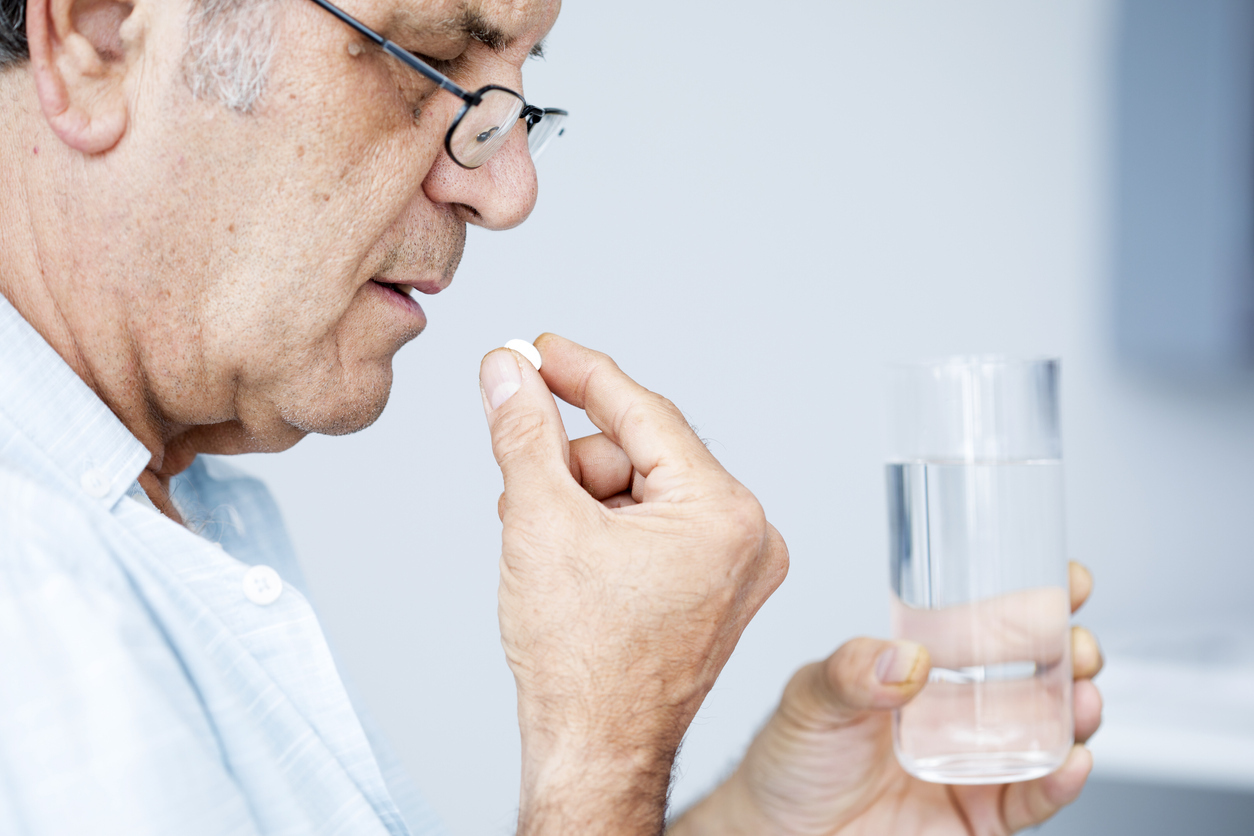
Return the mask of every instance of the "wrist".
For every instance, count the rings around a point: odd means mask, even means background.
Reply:
[[[518,836],[576,833],[589,836],[656,836],[663,832],[671,774],[677,747],[660,743],[656,745],[584,740],[561,743],[550,740],[530,745],[525,738]]]
[[[626,700],[597,700],[595,710],[583,702],[527,699],[520,688],[519,715],[523,756],[519,836],[577,833],[588,836],[657,836],[663,832],[672,768],[686,725],[683,719],[664,710],[629,704]]]

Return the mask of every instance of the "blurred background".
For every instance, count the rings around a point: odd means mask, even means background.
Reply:
[[[496,626],[499,473],[492,460],[476,382],[480,356],[509,339],[551,330],[610,353],[636,379],[676,401],[729,470],[756,493],[791,547],[792,573],[747,632],[686,738],[673,800],[680,809],[728,773],[794,669],[854,636],[888,631],[883,372],[886,362],[962,351],[1061,356],[1069,550],[1096,573],[1096,594],[1076,620],[1096,630],[1107,652],[1105,725],[1094,740],[1095,776],[1081,800],[1040,831],[1055,834],[1254,834],[1254,211],[1254,5],[1246,0],[783,0],[779,2],[642,0],[629,4],[569,2],[526,83],[529,100],[571,110],[569,129],[540,162],[541,195],[533,220],[511,233],[473,233],[454,286],[424,303],[431,326],[398,357],[392,404],[374,428],[351,438],[311,438],[286,454],[241,462],[268,480],[286,515],[342,667],[432,803],[457,835],[512,833],[520,759],[513,691]],[[592,431],[585,418],[566,410],[571,436]]]

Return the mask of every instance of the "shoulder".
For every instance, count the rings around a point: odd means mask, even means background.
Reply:
[[[0,462],[0,714],[0,832],[128,834],[253,833],[252,817],[234,779],[222,761],[219,742],[182,657],[172,645],[167,625],[159,624],[118,557],[128,542],[112,535],[110,519],[67,491],[60,491]]]
[[[83,499],[0,463],[0,614],[0,656],[10,665],[36,647],[40,654],[26,661],[50,671],[64,664],[89,664],[80,652],[94,642],[107,641],[120,645],[149,627],[150,618],[130,578],[115,554],[119,545],[108,537],[106,517],[90,508]],[[0,682],[0,691],[8,689]]]

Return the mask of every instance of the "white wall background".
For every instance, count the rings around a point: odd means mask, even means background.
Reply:
[[[477,389],[478,358],[510,338],[551,330],[611,353],[627,371],[680,404],[727,467],[757,494],[792,548],[791,576],[751,626],[687,738],[675,800],[681,806],[708,788],[737,757],[793,669],[855,635],[886,630],[886,523],[883,509],[881,368],[886,360],[973,350],[1063,356],[1070,549],[1097,572],[1097,594],[1083,620],[1112,641],[1162,624],[1251,621],[1247,601],[1254,579],[1248,530],[1254,487],[1254,380],[1187,382],[1137,376],[1120,369],[1110,349],[1107,266],[1107,94],[1113,7],[1104,0],[792,0],[774,3],[641,1],[629,4],[569,2],[527,84],[530,99],[572,110],[571,128],[540,163],[542,194],[533,220],[509,234],[473,234],[458,279],[445,294],[423,302],[432,324],[398,359],[392,405],[374,428],[348,439],[311,438],[289,453],[243,462],[271,481],[303,556],[316,602],[345,668],[435,806],[458,835],[511,833],[519,773],[513,687],[499,647],[495,613],[500,479],[490,452]]]

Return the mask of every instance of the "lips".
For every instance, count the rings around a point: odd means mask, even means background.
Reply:
[[[377,276],[372,279],[372,282],[404,296],[411,297],[414,291],[427,295],[434,295],[445,289],[450,281],[437,279],[436,280],[420,279],[395,281],[386,276]]]
[[[373,282],[398,294],[412,299],[412,293],[415,288],[411,285],[395,283],[390,283],[374,279]]]

